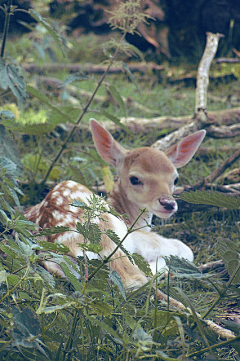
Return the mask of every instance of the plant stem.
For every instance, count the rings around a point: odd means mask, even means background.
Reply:
[[[11,293],[13,293],[25,278],[27,276],[30,266],[28,263],[26,271],[22,278],[16,283],[12,289],[7,291],[5,295],[4,295],[0,301],[0,303],[2,303],[4,299],[8,297]]]
[[[75,332],[77,321],[78,311],[76,308],[74,313],[72,325],[70,332],[69,337],[66,343],[64,351],[63,360],[64,361],[65,361],[66,355],[68,352],[68,350],[70,350],[72,346],[73,338]]]
[[[128,229],[126,234],[121,241],[116,247],[109,255],[109,256],[105,258],[102,262],[89,276],[85,281],[84,286],[83,284],[82,295],[83,293],[84,295],[87,284],[95,275],[105,264],[109,262],[109,261],[116,252],[120,247],[123,243],[124,241],[130,233],[134,232],[134,227],[135,225],[146,210],[147,209],[143,209],[138,216],[129,229]]]
[[[51,164],[42,182],[41,181],[41,186],[43,186],[46,182],[55,164],[58,160],[67,146],[67,144],[69,140],[77,128],[80,122],[82,121],[83,117],[87,111],[95,96],[99,88],[102,84],[109,71],[109,70],[113,64],[116,58],[120,48],[126,35],[125,32],[112,57],[107,68],[101,78],[91,96],[88,101],[86,105],[83,109],[76,123],[71,131],[62,145],[62,146],[55,158]]]
[[[11,5],[12,1],[10,0],[8,0],[7,9],[5,12],[6,16],[5,19],[3,35],[3,39],[2,44],[0,57],[3,58],[5,48],[6,40],[7,38],[9,25],[11,12],[10,9],[11,9]]]
[[[225,287],[225,290],[219,294],[219,295],[207,312],[202,316],[203,319],[207,317],[217,304],[224,296],[232,282],[238,272],[240,268],[240,261],[238,265],[232,274],[230,278]]]
[[[230,345],[228,344],[235,342],[240,339],[240,335],[239,335],[234,338],[230,340],[227,340],[217,344],[211,346],[212,349],[214,349],[222,347],[226,345]],[[205,348],[199,351],[197,351],[187,355],[187,358],[191,358],[198,355],[208,351],[208,348]]]

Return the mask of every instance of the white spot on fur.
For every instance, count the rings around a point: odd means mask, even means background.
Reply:
[[[53,218],[58,221],[62,220],[63,218],[63,214],[58,211],[54,210],[52,214]]]
[[[62,183],[60,183],[54,187],[54,191],[55,190],[59,189],[62,185]]]
[[[119,236],[120,240],[126,235],[127,231],[127,227],[124,221],[120,219],[119,219],[111,214],[108,215],[109,221],[110,224],[111,222],[111,229]]]
[[[63,199],[64,198],[60,197],[56,200],[56,205],[58,205],[58,206],[63,204]]]
[[[90,193],[77,191],[71,194],[71,196],[72,199],[80,200],[81,201],[88,204],[88,200],[90,197],[92,193],[90,191],[88,192]]]
[[[60,193],[58,191],[54,191],[51,196],[51,198],[55,198],[59,197]]]
[[[76,222],[76,218],[71,216],[70,214],[64,214],[63,217],[61,224],[64,226],[67,226],[74,222]]]
[[[70,181],[66,181],[65,185],[66,183],[66,187],[71,188],[75,187],[77,184],[76,182],[69,180]]]
[[[78,213],[79,212],[79,208],[78,207],[70,206],[69,205],[69,210],[74,213]]]
[[[63,191],[63,195],[66,197],[68,197],[69,196],[71,192],[70,189],[67,188]]]
[[[42,216],[41,215],[36,218],[36,222],[38,225],[41,220]]]

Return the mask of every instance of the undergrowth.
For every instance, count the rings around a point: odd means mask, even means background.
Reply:
[[[108,64],[115,63],[113,57],[121,61],[133,55],[144,61],[138,50],[121,43],[121,37],[107,44],[104,39],[103,53],[94,37],[94,52],[90,54],[85,50],[92,36],[86,37],[79,51],[77,41],[65,37],[60,26],[59,31],[54,30],[49,21],[34,12],[38,24],[35,31],[17,41],[6,41],[6,50],[2,44],[0,69],[8,75],[0,80],[1,126],[0,171],[0,283],[0,355],[2,360],[176,360],[240,360],[239,337],[239,325],[235,320],[239,304],[239,204],[224,204],[229,210],[221,213],[210,210],[182,215],[168,222],[156,221],[157,231],[161,228],[161,234],[185,240],[194,250],[196,265],[221,259],[224,261],[214,273],[202,273],[195,265],[173,257],[167,260],[170,268],[169,277],[159,280],[149,277],[149,283],[137,290],[125,291],[118,274],[109,272],[106,259],[90,261],[85,257],[72,260],[67,257],[68,249],[59,243],[51,244],[40,239],[44,234],[59,233],[64,229],[37,230],[36,225],[23,217],[19,198],[24,207],[44,197],[51,183],[65,179],[72,179],[88,186],[98,185],[102,178],[103,164],[96,152],[87,132],[76,132],[65,142],[76,123],[87,122],[91,115],[120,124],[119,118],[128,115],[143,116],[143,110],[125,106],[122,97],[128,97],[151,108],[154,114],[178,116],[192,113],[194,106],[193,87],[181,89],[179,85],[159,84],[159,74],[134,75],[127,69],[125,75],[111,76],[106,73],[104,79],[82,74],[71,75],[64,72],[57,74],[63,85],[72,84],[92,93],[104,96],[110,93],[111,99],[107,105],[93,99],[86,110],[87,99],[79,96],[77,105],[70,104],[70,92],[60,93],[58,88],[47,90],[39,85],[38,76],[27,76],[15,62],[35,62],[40,66],[49,61],[91,60],[94,55],[101,53],[101,59]],[[205,162],[197,157],[180,172],[182,184],[195,183],[205,178],[228,154],[218,150],[224,142],[209,140],[205,143],[216,150],[215,156]],[[91,244],[84,249],[99,253],[99,242],[101,235],[97,229],[88,230],[94,210],[99,212],[98,200],[92,203],[85,228],[78,224],[77,231],[86,236]],[[162,135],[158,133],[131,135],[126,130],[118,136],[121,143],[133,147],[151,144]],[[64,281],[48,273],[40,264],[45,258],[57,260],[69,281]],[[168,303],[157,300],[152,283],[185,305],[185,310],[170,307]],[[235,332],[233,340],[225,339],[206,325],[205,319],[214,320],[224,328]],[[222,196],[209,193],[210,202],[202,192],[197,201],[206,204],[215,201],[218,208],[222,201]],[[227,105],[218,100],[210,101],[209,109],[223,108]],[[183,71],[167,65],[164,71],[179,75]],[[222,86],[209,90],[220,96],[226,95]],[[226,87],[226,92],[239,89],[237,82]],[[145,261],[134,258],[141,268],[147,272]],[[118,246],[121,241],[109,233]],[[196,202],[196,193],[188,202]],[[131,31],[132,21],[124,31]],[[166,125],[165,133],[171,131],[170,125]],[[10,61],[5,51],[13,56]],[[216,66],[215,71],[220,71],[221,66]],[[119,58],[115,51],[119,47]],[[76,276],[76,272],[81,275],[80,280]],[[55,157],[60,150],[61,157]],[[139,2],[129,1],[129,5]],[[27,99],[27,91],[32,97]],[[6,7],[6,16],[10,9]],[[86,205],[80,204],[87,211]]]

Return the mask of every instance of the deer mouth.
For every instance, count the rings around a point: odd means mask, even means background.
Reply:
[[[175,210],[175,208],[173,209],[167,209],[163,208],[160,210],[154,210],[153,212],[157,217],[162,218],[170,218],[177,210],[177,206]]]

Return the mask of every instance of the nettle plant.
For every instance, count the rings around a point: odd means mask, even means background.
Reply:
[[[151,357],[166,360],[170,357],[186,356],[190,359],[207,352],[212,352],[217,347],[226,346],[229,341],[217,342],[218,335],[206,328],[203,322],[207,315],[215,311],[219,302],[236,293],[239,297],[237,285],[240,279],[240,267],[237,247],[229,240],[220,240],[218,246],[219,251],[227,267],[230,277],[228,281],[219,283],[215,275],[203,274],[193,264],[174,256],[166,260],[174,279],[168,278],[168,293],[184,303],[186,310],[170,309],[168,304],[159,306],[158,299],[152,300],[151,284],[158,282],[158,274],[139,289],[125,293],[121,280],[116,271],[110,272],[106,265],[112,255],[103,259],[89,261],[85,256],[73,259],[68,257],[68,248],[58,242],[54,244],[41,240],[41,236],[69,231],[69,227],[58,227],[51,229],[38,230],[35,224],[27,220],[18,212],[13,209],[13,205],[19,206],[16,192],[20,192],[14,180],[14,172],[16,167],[9,159],[1,160],[0,176],[1,207],[0,218],[2,226],[0,237],[1,260],[0,271],[1,289],[0,293],[1,305],[1,353],[4,359],[30,359],[47,360],[102,359],[137,360],[141,357]],[[107,211],[117,216],[116,212],[110,208],[106,210],[106,204],[101,198],[93,196],[88,205],[74,200],[72,205],[84,209],[84,223],[78,223],[72,232],[79,232],[87,241],[81,245],[84,251],[99,253],[101,249],[100,243],[101,232],[94,219]],[[188,281],[207,289],[214,287],[218,295],[201,319],[183,288],[176,287],[181,279]],[[57,279],[40,265],[44,260],[54,260],[59,264],[68,281],[64,282]],[[146,274],[150,276],[149,269],[143,260],[130,256],[122,246],[125,236],[121,241],[114,232],[108,230],[108,235],[116,244],[115,252],[120,246],[128,258],[133,259]],[[203,194],[199,191],[197,200],[209,204],[216,202],[217,194]],[[231,339],[231,344],[237,349],[237,336]],[[228,206],[231,208],[239,206],[237,201]],[[226,206],[230,200],[221,198]],[[134,231],[134,224],[126,235]],[[197,201],[191,193],[191,201]],[[14,237],[12,231],[18,232]],[[172,351],[168,350],[170,344]],[[177,342],[180,336],[181,342]]]
[[[110,272],[107,266],[112,254],[105,258],[88,261],[86,252],[100,253],[101,232],[93,219],[106,211],[120,217],[111,207],[107,209],[102,199],[93,196],[88,205],[74,201],[73,206],[84,209],[85,222],[77,224],[70,232],[79,232],[86,240],[81,246],[84,251],[83,257],[73,259],[68,257],[68,248],[58,242],[52,243],[40,239],[45,235],[57,234],[71,229],[64,227],[42,230],[22,216],[18,195],[22,193],[16,181],[16,174],[21,166],[18,158],[10,157],[14,152],[8,152],[10,160],[6,157],[0,158],[0,284],[0,323],[1,329],[0,354],[3,360],[133,360],[146,359],[159,360],[195,359],[207,353],[209,358],[216,359],[217,354],[214,350],[231,345],[239,352],[239,336],[233,337],[228,341],[219,342],[219,335],[208,329],[203,321],[209,314],[214,315],[220,301],[226,300],[229,295],[233,298],[239,297],[239,290],[236,286],[240,280],[240,271],[239,250],[231,240],[220,240],[217,247],[231,277],[225,282],[216,280],[213,275],[203,274],[192,264],[174,257],[166,260],[173,278],[168,275],[166,289],[168,294],[183,302],[187,309],[172,309],[168,302],[159,304],[152,286],[164,287],[165,281],[158,282],[158,275],[152,278],[148,266],[139,255],[129,255],[122,245],[125,238],[119,239],[113,231],[107,230],[107,235],[116,244],[115,253],[119,247],[149,278],[149,283],[136,290],[125,292],[121,279],[116,271]],[[52,104],[46,96],[30,86],[26,87],[24,79],[13,63],[9,63],[4,57],[4,53],[8,24],[11,2],[6,9],[6,22],[0,61],[0,72],[6,76],[0,78],[0,86],[5,91],[11,90],[20,102],[25,102],[26,91],[50,107],[52,118],[57,120],[38,127],[50,131],[60,122],[72,121],[72,115],[77,120],[73,129],[62,145],[42,180],[42,185],[46,182],[53,168],[65,149],[73,133],[87,111],[98,89],[102,85],[110,67],[115,62],[119,49],[134,51],[123,42],[126,31],[134,32],[138,23],[144,19],[139,10],[140,2],[131,0],[120,4],[120,11],[113,13],[112,26],[119,27],[124,33],[120,43],[112,42],[108,49],[117,48],[113,54],[109,53],[108,68],[98,83],[90,99],[81,110],[70,107],[58,107]],[[186,284],[193,282],[196,287],[214,290],[218,295],[201,318],[196,312],[194,305],[185,292],[182,278]],[[232,209],[239,209],[239,200],[231,201],[216,193],[206,193],[191,194],[191,199],[184,196],[186,201],[226,207]],[[25,131],[36,126],[21,126],[14,124],[14,115],[7,111],[1,111],[1,126],[12,131]],[[59,280],[41,266],[42,261],[53,259],[59,264],[68,281]],[[54,38],[58,45],[62,47],[61,39],[58,34],[40,14],[32,10],[31,14],[41,23]],[[124,111],[124,104],[118,91],[108,83],[107,87]],[[76,75],[65,81],[70,82],[82,78]],[[135,79],[125,64],[126,71],[135,83]],[[134,231],[135,222],[128,230],[126,235]],[[114,116],[108,115],[113,122],[120,123]]]

